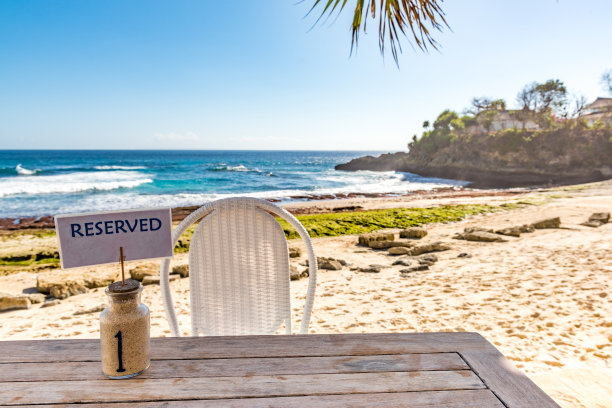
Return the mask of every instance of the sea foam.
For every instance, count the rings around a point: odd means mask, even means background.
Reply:
[[[112,190],[120,188],[130,188],[138,186],[145,183],[150,183],[154,181],[139,172],[115,171],[108,172],[76,172],[68,174],[52,175],[44,175],[28,178],[0,178],[0,197],[15,195],[34,195],[56,193],[72,193],[84,191],[101,190]]]
[[[147,168],[144,166],[133,166],[113,165],[102,165],[98,166],[94,166],[94,169],[99,170],[142,170]]]
[[[22,165],[20,164],[18,164],[15,169],[18,174],[24,176],[34,175],[35,174],[40,171],[40,169],[36,169],[32,170],[22,167]]]

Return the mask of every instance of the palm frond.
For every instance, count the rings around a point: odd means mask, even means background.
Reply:
[[[378,25],[379,49],[384,56],[386,43],[388,42],[394,61],[398,65],[398,53],[402,52],[400,40],[400,35],[407,37],[410,45],[426,52],[429,48],[438,49],[439,44],[432,35],[433,31],[442,31],[445,27],[449,28],[448,24],[445,19],[441,4],[444,0],[366,0],[355,0],[355,7],[351,29],[352,33],[351,46],[351,53],[358,45],[360,31],[366,32],[368,16],[375,20],[378,13]],[[339,13],[343,10],[348,0],[316,0],[309,13],[319,6],[325,5],[315,25],[325,15],[331,15],[335,10]]]

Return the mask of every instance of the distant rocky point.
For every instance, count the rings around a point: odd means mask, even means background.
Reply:
[[[455,180],[469,181],[471,187],[482,188],[501,188],[535,186],[577,184],[604,180],[612,178],[612,169],[611,165],[589,166],[569,166],[564,168],[560,166],[541,166],[542,163],[536,163],[532,166],[502,166],[491,163],[467,162],[463,160],[450,161],[440,165],[437,160],[427,161],[415,160],[409,153],[399,152],[397,153],[384,154],[378,157],[366,156],[354,159],[349,162],[335,166],[335,170],[352,171],[366,170],[375,171],[393,171],[413,173],[425,177],[434,177]]]
[[[612,179],[612,122],[597,122],[592,125],[583,119],[553,120],[551,116],[527,115],[525,119],[518,115],[514,121],[504,121],[506,111],[490,114],[486,122],[480,115],[459,117],[454,112],[444,111],[435,122],[432,130],[425,131],[419,140],[415,136],[409,146],[410,151],[382,155],[378,157],[368,156],[358,158],[336,166],[335,170],[354,171],[362,170],[410,172],[421,176],[469,181],[473,187],[496,188],[574,184]],[[544,124],[538,127],[528,126],[534,117]],[[496,115],[501,118],[499,123],[495,121]],[[525,120],[525,126],[521,125],[521,120]]]

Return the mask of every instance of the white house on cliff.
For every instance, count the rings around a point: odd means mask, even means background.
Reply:
[[[589,125],[591,126],[599,120],[604,123],[612,125],[612,98],[608,98],[598,97],[595,101],[586,107],[585,113],[581,114],[578,118],[586,120]]]

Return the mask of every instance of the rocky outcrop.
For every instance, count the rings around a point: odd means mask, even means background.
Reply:
[[[401,255],[405,255],[410,254],[411,250],[411,249],[407,247],[403,247],[399,246],[400,247],[390,247],[388,251],[389,255],[395,255],[393,256]]]
[[[603,212],[599,213],[593,213],[586,222],[582,223],[581,225],[587,226],[595,228],[600,226],[609,222],[610,218],[610,213],[606,212]]]
[[[390,154],[384,154],[378,157],[364,156],[336,166],[336,170],[353,171],[363,170],[380,171],[395,171],[413,173],[421,176],[470,181],[474,187],[492,188],[499,187],[544,186],[550,184],[574,184],[605,180],[612,177],[612,144],[608,141],[612,135],[612,128],[590,129],[568,127],[570,126],[537,132],[523,131],[519,129],[496,132],[471,134],[467,131],[457,131],[453,138],[435,140],[435,137],[423,138],[413,145],[409,153],[401,152]]]
[[[46,297],[44,294],[38,293],[28,293],[27,295],[30,300],[32,304],[37,304],[42,303],[45,301]]]
[[[413,262],[410,258],[406,257],[403,257],[393,262],[393,266],[397,265],[404,266],[410,266],[414,263]]]
[[[349,265],[345,260],[328,257],[317,257],[317,266],[319,270],[341,270],[343,267]],[[300,263],[301,265],[308,266],[310,261],[306,260]]]
[[[110,270],[103,271],[99,270],[92,270],[84,271],[78,274],[57,270],[45,272],[37,274],[37,283],[36,288],[40,293],[49,294],[58,299],[63,299],[70,296],[85,293],[90,289],[94,288],[107,286],[114,282],[117,276],[117,272]]]
[[[301,277],[301,275],[297,267],[293,265],[291,265],[290,268],[290,280],[294,281],[295,280],[299,280]]]
[[[434,254],[425,254],[418,257],[417,260],[420,265],[425,265],[430,266],[437,262],[438,261],[438,257]]]
[[[150,285],[154,285],[152,284],[159,285],[160,283],[160,278],[159,274],[157,275],[148,275],[143,277],[142,282],[141,282],[143,286]],[[175,280],[179,279],[179,275],[175,274],[171,275],[169,275],[169,281],[171,282]]]
[[[610,213],[608,212],[601,212],[599,213],[594,213],[589,217],[589,221],[598,221],[602,223],[603,224],[608,223],[610,219]]]
[[[414,244],[410,242],[404,241],[373,241],[369,242],[369,247],[373,249],[385,249],[399,247],[403,247],[405,248],[412,247]]]
[[[289,250],[289,257],[292,258],[298,258],[302,255],[302,251],[300,248],[296,247],[290,247]]]
[[[0,311],[5,311],[17,309],[29,309],[32,303],[27,295],[15,295],[0,293]]]
[[[360,272],[367,273],[378,273],[382,270],[383,266],[381,265],[372,264],[367,267],[362,267],[358,268],[359,273]]]
[[[518,227],[521,233],[530,233],[535,231],[535,227],[531,224],[526,224],[519,227]]]
[[[435,242],[433,243],[417,246],[411,249],[409,254],[413,256],[420,255],[425,253],[438,252],[452,249],[449,246],[441,242]]]
[[[373,233],[360,235],[358,239],[358,245],[367,246],[369,247],[372,242],[377,241],[394,241],[395,237],[393,233],[384,233],[378,232],[380,233]]]
[[[497,230],[494,232],[497,234],[503,235],[516,237],[520,237],[521,233],[521,231],[520,227],[507,227],[509,228],[505,228]]]
[[[45,301],[41,306],[41,308],[43,308],[55,306],[61,304],[61,301],[58,299],[53,299],[53,298]]]
[[[421,228],[408,228],[401,231],[400,232],[400,238],[420,239],[421,238],[425,237],[427,235],[427,231],[425,229]]]
[[[410,273],[411,274],[415,272],[422,271],[430,270],[428,265],[417,265],[419,266],[414,266],[409,268],[401,269],[400,272],[400,276],[403,277],[410,277]]]
[[[479,242],[505,242],[506,240],[494,233],[483,231],[476,230],[468,231],[467,230],[463,233],[459,233],[454,236],[455,239],[459,239],[463,240]]]
[[[341,270],[342,268],[342,264],[338,261],[334,259],[326,258],[322,259],[318,259],[318,269],[327,270]]]
[[[560,227],[561,222],[560,217],[555,217],[553,218],[545,219],[535,222],[532,224],[535,229],[555,229]]]
[[[86,293],[88,292],[88,288],[82,282],[76,281],[68,281],[51,286],[49,293],[53,298],[60,299],[64,299],[68,297]]]
[[[147,276],[159,276],[159,266],[155,264],[143,264],[134,267],[130,269],[130,274],[131,278],[136,280],[141,281]]]
[[[181,265],[173,266],[171,274],[177,274],[181,276],[181,278],[184,278],[189,277],[189,266],[188,264],[185,264]]]

